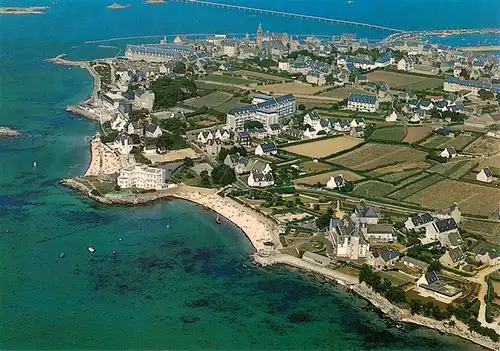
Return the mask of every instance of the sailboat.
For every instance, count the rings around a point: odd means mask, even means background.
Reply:
[[[87,247],[88,252],[93,253],[95,252],[95,249],[92,245],[90,240],[90,242],[88,248]]]
[[[217,220],[215,220],[217,224],[220,224],[221,222],[219,215],[217,213],[216,219]]]
[[[65,257],[64,248],[63,250],[63,246],[62,244],[61,253],[59,254],[59,258],[64,258]]]

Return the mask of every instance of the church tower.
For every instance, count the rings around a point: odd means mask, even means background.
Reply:
[[[261,23],[259,21],[259,25],[257,29],[256,38],[256,44],[257,48],[261,49],[262,47],[263,35],[263,31]]]

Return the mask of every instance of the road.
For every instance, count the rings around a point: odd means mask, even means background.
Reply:
[[[487,327],[495,330],[500,335],[500,330],[499,319],[497,318],[494,322],[490,323],[486,323],[486,308],[485,297],[487,290],[488,285],[486,279],[488,275],[500,269],[500,265],[495,265],[478,272],[478,277],[471,277],[466,278],[468,281],[480,284],[480,288],[478,294],[478,298],[480,302],[480,307],[478,316],[478,320],[483,327]]]

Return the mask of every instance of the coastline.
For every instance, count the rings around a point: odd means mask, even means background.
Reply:
[[[460,321],[453,318],[455,326],[448,325],[447,321],[439,321],[419,315],[413,315],[407,310],[394,305],[384,297],[374,291],[364,283],[358,283],[356,277],[348,276],[347,280],[341,279],[345,274],[320,266],[286,254],[279,254],[273,253],[264,255],[257,253],[251,256],[253,260],[256,264],[264,266],[278,265],[286,265],[297,269],[307,274],[314,276],[318,275],[354,293],[368,302],[375,308],[380,311],[394,322],[413,324],[436,330],[443,333],[460,337],[460,338],[474,343],[488,349],[497,351],[500,350],[500,344],[494,342],[490,339],[486,337],[469,330],[467,326]]]

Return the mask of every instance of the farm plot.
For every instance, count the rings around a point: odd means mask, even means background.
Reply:
[[[401,188],[406,185],[417,181],[418,180],[428,176],[428,174],[424,172],[420,173],[418,173],[413,176],[410,177],[405,179],[398,183],[398,187]]]
[[[403,140],[403,142],[414,143],[419,141],[423,139],[433,131],[433,127],[431,126],[409,126],[406,130],[406,135]]]
[[[235,77],[227,75],[217,75],[213,74],[215,75],[208,75],[201,78],[201,80],[206,81],[218,82],[232,84],[246,85],[255,83],[259,83],[258,82],[257,80],[252,80]]]
[[[454,147],[455,149],[460,150],[464,149],[467,145],[474,141],[477,137],[473,135],[471,136],[462,134],[453,138],[444,144],[441,145],[441,147]]]
[[[498,210],[499,202],[492,199],[500,199],[500,189],[448,179],[442,181],[426,187],[422,190],[406,198],[405,201],[420,204],[421,206],[433,209],[441,209],[456,202],[460,207],[462,213],[489,217]]]
[[[318,96],[329,97],[333,98],[331,99],[341,100],[346,99],[351,94],[356,94],[356,93],[368,95],[374,95],[369,93],[363,90],[347,87],[342,87],[340,88],[339,88],[323,92]]]
[[[398,200],[402,200],[409,196],[422,190],[438,182],[444,178],[439,175],[436,174],[429,176],[418,181],[414,183],[409,184],[390,194],[389,197]]]
[[[245,70],[240,70],[233,72],[236,75],[250,77],[248,78],[268,81],[291,81],[291,79],[283,77],[273,75],[264,73]]]
[[[356,185],[352,193],[354,195],[363,197],[368,198],[372,198],[383,197],[397,189],[397,187],[391,184],[377,181],[366,181]]]
[[[429,89],[443,85],[442,79],[428,77],[424,77],[402,73],[383,71],[379,70],[367,74],[368,80],[374,82],[378,82],[387,84],[391,88],[411,90],[424,90]]]
[[[203,115],[199,115],[192,117],[188,119],[190,127],[190,129],[195,129],[213,126],[221,122],[214,116],[206,114],[201,114]]]
[[[233,92],[241,89],[236,87],[231,86],[212,83],[207,82],[205,81],[197,80],[195,83],[197,88],[201,90],[210,91],[217,90],[229,92]]]
[[[404,162],[406,163],[401,163],[396,165],[383,167],[373,170],[368,173],[371,176],[382,176],[386,174],[391,173],[403,172],[403,171],[416,169],[423,170],[427,169],[430,165],[426,162]]]
[[[364,178],[356,173],[344,170],[337,170],[339,171],[334,171],[311,176],[302,178],[295,179],[293,182],[296,184],[315,185],[318,183],[325,185],[330,179],[330,177],[335,176],[342,174],[345,179],[349,181],[356,181],[360,180]]]
[[[452,137],[445,136],[439,135],[435,135],[419,145],[429,149],[436,149],[440,148],[445,144],[453,139]]]
[[[419,173],[422,171],[419,169],[410,169],[412,170],[402,171],[403,172],[390,173],[380,177],[380,179],[389,182],[398,182],[402,180],[412,176],[417,173]]]
[[[343,136],[316,141],[313,141],[309,143],[300,144],[287,147],[283,148],[283,150],[294,153],[296,154],[313,158],[319,158],[328,156],[338,152],[352,148],[359,144],[363,142],[363,140],[358,138],[354,138]]]
[[[461,224],[461,228],[465,230],[480,234],[484,237],[487,241],[500,246],[500,222],[474,220],[466,219]]]
[[[288,94],[288,93],[295,94],[309,95],[313,95],[325,89],[324,87],[315,87],[311,85],[306,83],[294,82],[287,83],[275,84],[270,84],[259,86],[259,90],[267,92],[279,93]]]
[[[220,105],[224,103],[232,98],[232,94],[226,92],[220,91],[215,91],[211,93],[202,97],[196,98],[192,98],[184,101],[184,104],[198,108],[204,106],[211,108]]]
[[[471,154],[481,155],[486,156],[490,156],[500,152],[500,140],[488,137],[482,137],[477,139],[466,147],[464,151]]]
[[[463,160],[462,160],[454,162],[450,162],[439,164],[428,169],[428,172],[433,173],[441,174],[443,176],[447,177],[452,174],[454,173],[461,168],[464,164],[468,162],[469,161]]]
[[[328,160],[335,164],[358,170],[369,170],[389,165],[393,165],[400,162],[410,162],[423,161],[427,154],[424,152],[403,146],[387,144],[381,144],[369,143],[357,149],[337,157]]]
[[[332,166],[324,163],[318,162],[308,161],[306,161],[299,164],[298,165],[301,172],[314,173],[324,171],[332,168]]]
[[[405,131],[403,126],[392,126],[390,127],[378,128],[373,132],[369,138],[370,140],[393,141],[401,141],[405,136]]]

